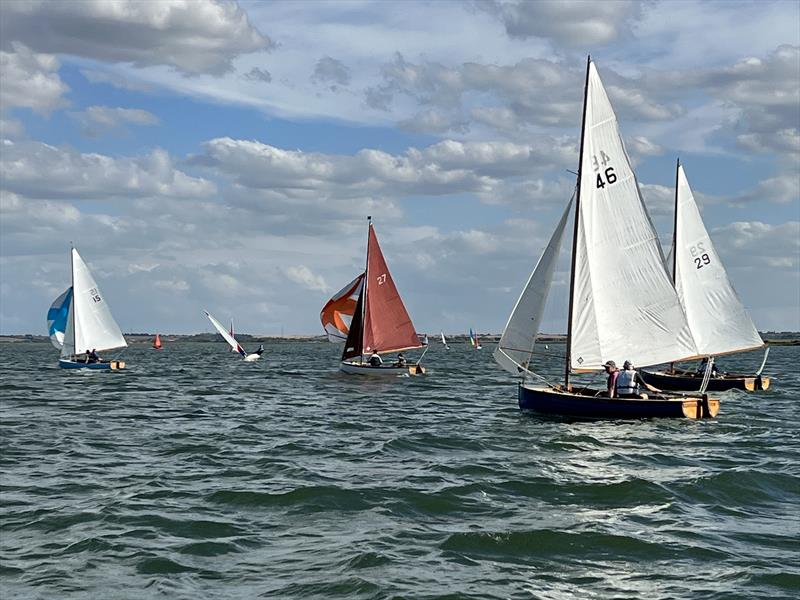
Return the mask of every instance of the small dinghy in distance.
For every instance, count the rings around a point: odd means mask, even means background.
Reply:
[[[446,350],[449,350],[450,348],[445,337],[445,335],[442,330],[442,332],[440,332],[441,338],[442,343]]]
[[[697,358],[697,350],[679,300],[666,269],[658,238],[645,206],[619,132],[618,123],[594,64],[588,59],[577,190],[575,200],[564,384],[553,384],[529,369],[562,238],[573,202],[568,205],[514,308],[493,357],[501,367],[524,378],[518,388],[519,408],[557,417],[596,419],[620,419],[662,417],[715,417],[720,403],[704,394],[685,395],[656,394],[608,398],[605,390],[570,383],[571,374],[603,371],[605,362],[631,360],[635,366],[645,366]],[[543,384],[527,383],[528,376],[537,377]]]
[[[65,369],[120,370],[125,368],[125,361],[93,359],[88,351],[103,352],[127,347],[127,343],[87,265],[74,247],[70,251],[72,285],[54,301],[48,312],[48,327],[51,341],[56,348],[60,349],[59,367]]]
[[[163,348],[161,340],[160,335],[161,334],[157,333],[154,339],[152,346],[153,349],[160,350]]]
[[[470,328],[469,335],[469,342],[471,346],[474,350],[481,350],[482,347],[479,342],[478,338],[477,333],[474,332],[472,328]]]
[[[252,362],[256,361],[260,358],[264,351],[263,345],[260,345],[258,349],[252,353],[247,353],[243,348],[218,320],[211,315],[208,311],[203,311],[215,328],[230,346],[232,350],[240,354],[245,362]]]
[[[735,291],[705,226],[682,165],[678,160],[676,171],[675,206],[672,249],[670,253],[673,283],[684,310],[700,355],[712,357],[760,349],[765,345],[753,322]],[[649,384],[661,389],[693,391],[699,390],[703,380],[703,372],[677,369],[671,364],[669,369],[654,371],[640,370],[641,377]],[[755,374],[720,373],[708,379],[707,390],[722,391],[733,389],[752,391],[767,390],[771,379],[761,375],[768,355],[768,347],[761,367]]]
[[[357,299],[353,310],[341,359],[340,368],[344,373],[375,376],[420,375],[426,372],[420,363],[422,356],[413,364],[399,364],[373,366],[364,358],[376,352],[380,355],[424,347],[405,308],[382,253],[370,217],[368,217],[368,236],[366,268],[361,281],[357,278],[351,284],[356,284],[347,297],[357,292]],[[326,327],[330,339],[331,331]]]

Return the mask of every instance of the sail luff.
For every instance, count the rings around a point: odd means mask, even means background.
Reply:
[[[214,327],[218,332],[234,351],[238,352],[241,355],[245,357],[246,353],[240,344],[229,333],[221,323],[207,311],[203,311]]]
[[[565,388],[569,390],[569,378],[571,366],[572,335],[574,308],[574,300],[576,269],[576,259],[578,247],[578,233],[580,217],[581,185],[583,170],[583,161],[586,124],[587,105],[589,82],[589,75],[591,63],[591,56],[587,55],[587,60],[582,117],[577,184],[573,233],[573,240],[571,258],[568,317],[565,362]]]

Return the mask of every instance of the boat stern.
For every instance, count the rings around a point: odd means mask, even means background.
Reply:
[[[682,409],[683,415],[687,418],[692,419],[715,418],[719,412],[720,406],[720,400],[713,398],[709,398],[704,395],[703,397],[688,399],[682,401]]]

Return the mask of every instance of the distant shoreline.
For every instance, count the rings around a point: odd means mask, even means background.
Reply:
[[[323,335],[269,335],[237,334],[238,341],[242,342],[295,341],[326,341],[327,337]],[[800,332],[767,332],[760,335],[768,345],[781,346],[800,346]],[[160,334],[162,342],[209,342],[221,340],[220,336],[209,332],[194,334]],[[49,341],[49,337],[44,335],[21,334],[19,335],[0,335],[0,343],[44,342]],[[156,333],[125,333],[124,336],[129,344],[138,344],[151,343]],[[564,343],[567,335],[561,334],[542,334],[537,337],[537,341],[545,343]],[[478,333],[479,340],[486,342],[499,342],[500,334]],[[448,341],[463,340],[469,340],[469,335],[448,335]],[[436,334],[427,334],[432,341]]]

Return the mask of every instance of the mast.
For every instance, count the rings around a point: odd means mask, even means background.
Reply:
[[[72,321],[72,337],[73,355],[77,356],[76,337],[76,325],[75,316],[77,304],[76,299],[76,295],[74,285],[74,246],[71,241],[70,258],[70,269],[72,293],[72,303],[70,308],[70,312]]]
[[[575,269],[577,250],[578,235],[580,208],[580,202],[585,131],[587,104],[589,73],[591,62],[591,57],[589,54],[587,61],[583,108],[577,184],[577,192],[576,197],[571,264],[569,298],[568,321],[566,354],[565,367],[565,389],[569,390],[569,382],[571,359],[571,338],[574,301]]]
[[[367,244],[364,277],[362,294],[363,298],[362,305],[362,312],[361,317],[362,321],[361,344],[361,355],[360,359],[362,365],[363,364],[364,348],[366,329],[364,326],[366,322],[365,318],[367,298],[367,289],[369,277],[368,269],[369,265],[369,238],[370,230],[372,227],[371,216],[368,215],[367,219],[368,221],[368,229]]]
[[[677,246],[678,213],[678,190],[679,180],[680,158],[677,159],[675,186],[674,218],[674,220],[672,247],[672,282],[674,287],[676,283]]]

